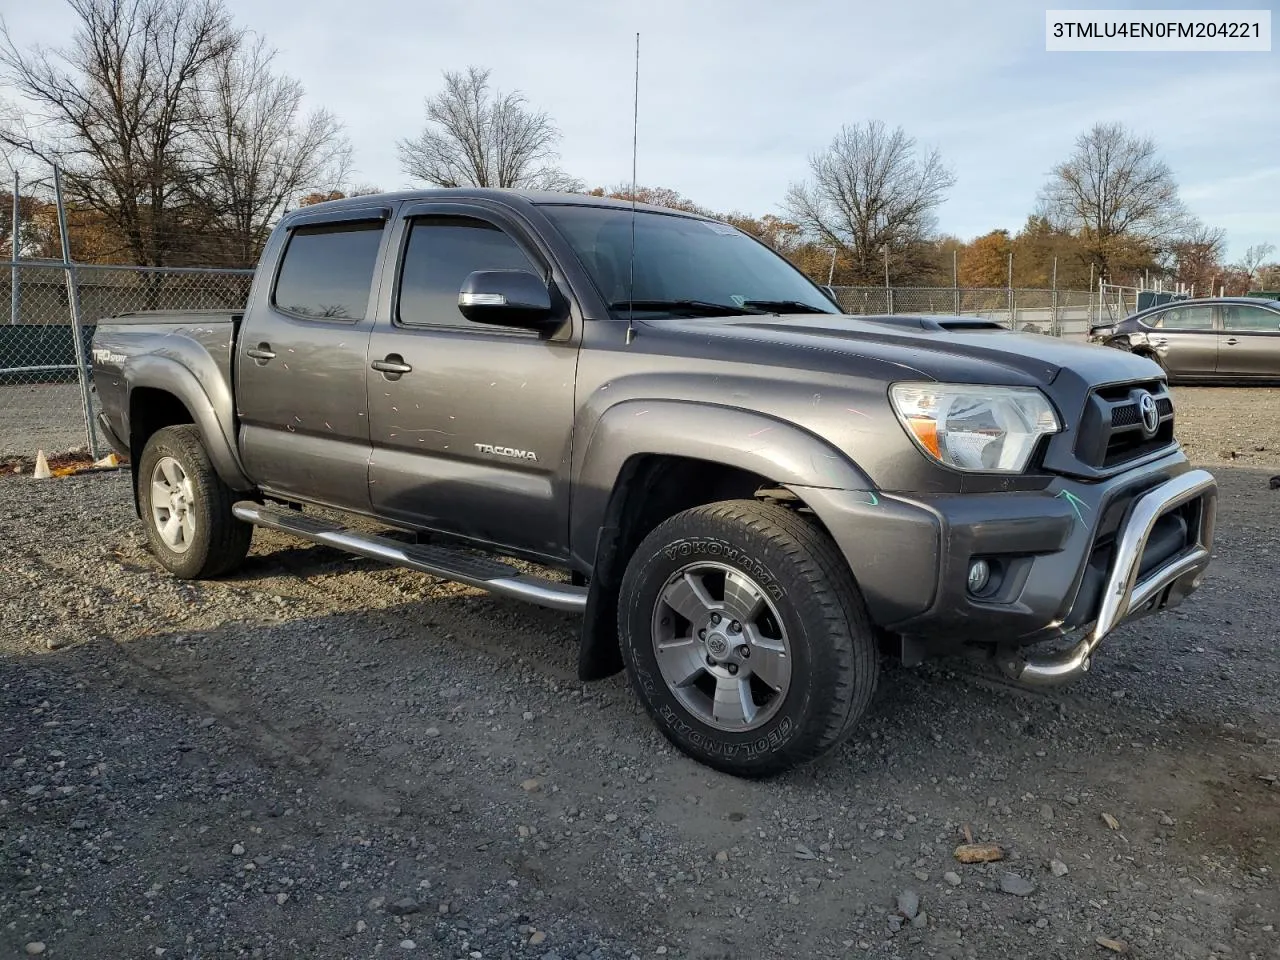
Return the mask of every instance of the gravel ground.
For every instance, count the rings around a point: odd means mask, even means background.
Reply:
[[[585,686],[573,680],[575,620],[259,531],[248,566],[220,583],[181,584],[162,573],[146,552],[123,472],[39,482],[20,476],[0,480],[0,957],[141,958],[434,956],[443,958],[800,957],[1104,957],[1119,948],[1146,958],[1279,958],[1280,727],[1274,563],[1280,548],[1279,494],[1266,481],[1280,470],[1280,390],[1177,389],[1182,438],[1197,461],[1211,465],[1222,483],[1217,560],[1203,588],[1177,611],[1120,629],[1086,678],[1064,691],[1022,692],[963,661],[887,670],[872,710],[851,741],[826,762],[765,783],[735,781],[678,756],[650,726],[621,679]],[[964,827],[1009,851],[1002,863],[962,865],[951,856]]]
[[[50,455],[84,449],[86,445],[86,430],[79,385],[75,383],[61,384],[0,385],[0,460],[18,456],[34,457],[39,448]],[[90,395],[94,417],[98,411],[96,395]],[[104,442],[100,442],[105,454],[107,448]]]

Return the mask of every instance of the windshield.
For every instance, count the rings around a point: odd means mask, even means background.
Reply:
[[[547,205],[542,208],[578,255],[614,315],[625,316],[631,300],[638,315],[709,316],[737,313],[839,313],[834,304],[807,278],[782,257],[744,233],[725,224],[680,216],[637,211],[635,215],[635,291],[629,290],[632,212],[627,209],[578,205]]]

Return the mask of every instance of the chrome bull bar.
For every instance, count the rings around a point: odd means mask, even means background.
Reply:
[[[1074,679],[1088,670],[1094,651],[1117,625],[1176,604],[1196,588],[1210,560],[1217,501],[1217,483],[1211,474],[1203,470],[1193,470],[1165,482],[1137,499],[1119,536],[1096,620],[1087,634],[1075,646],[1055,654],[1038,657],[1015,656],[1000,663],[1003,670],[1016,680],[1031,685],[1054,685]],[[1161,517],[1199,498],[1198,530],[1190,530],[1188,546],[1139,580],[1140,563],[1155,525]]]

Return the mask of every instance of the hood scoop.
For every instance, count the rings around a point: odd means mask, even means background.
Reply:
[[[997,322],[977,317],[963,317],[945,316],[937,318],[905,315],[901,316],[884,315],[859,317],[860,321],[912,330],[938,333],[945,332],[960,332],[999,331],[1007,333],[1011,332],[1008,328]]]

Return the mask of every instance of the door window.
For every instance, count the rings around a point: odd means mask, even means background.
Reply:
[[[1167,330],[1206,331],[1213,329],[1212,306],[1187,306],[1166,310],[1153,320],[1149,321],[1147,325],[1155,328]]]
[[[365,318],[384,222],[378,220],[297,227],[291,233],[276,280],[273,301],[278,309],[304,318],[323,320],[360,320]]]
[[[1222,307],[1225,330],[1233,332],[1265,332],[1276,333],[1280,332],[1280,313],[1261,307],[1249,305],[1228,305]]]
[[[398,321],[406,326],[478,327],[463,316],[458,307],[459,293],[467,276],[477,270],[527,270],[539,275],[544,274],[513,238],[491,223],[479,219],[454,216],[434,216],[415,219],[411,225],[401,276],[398,304]]]

